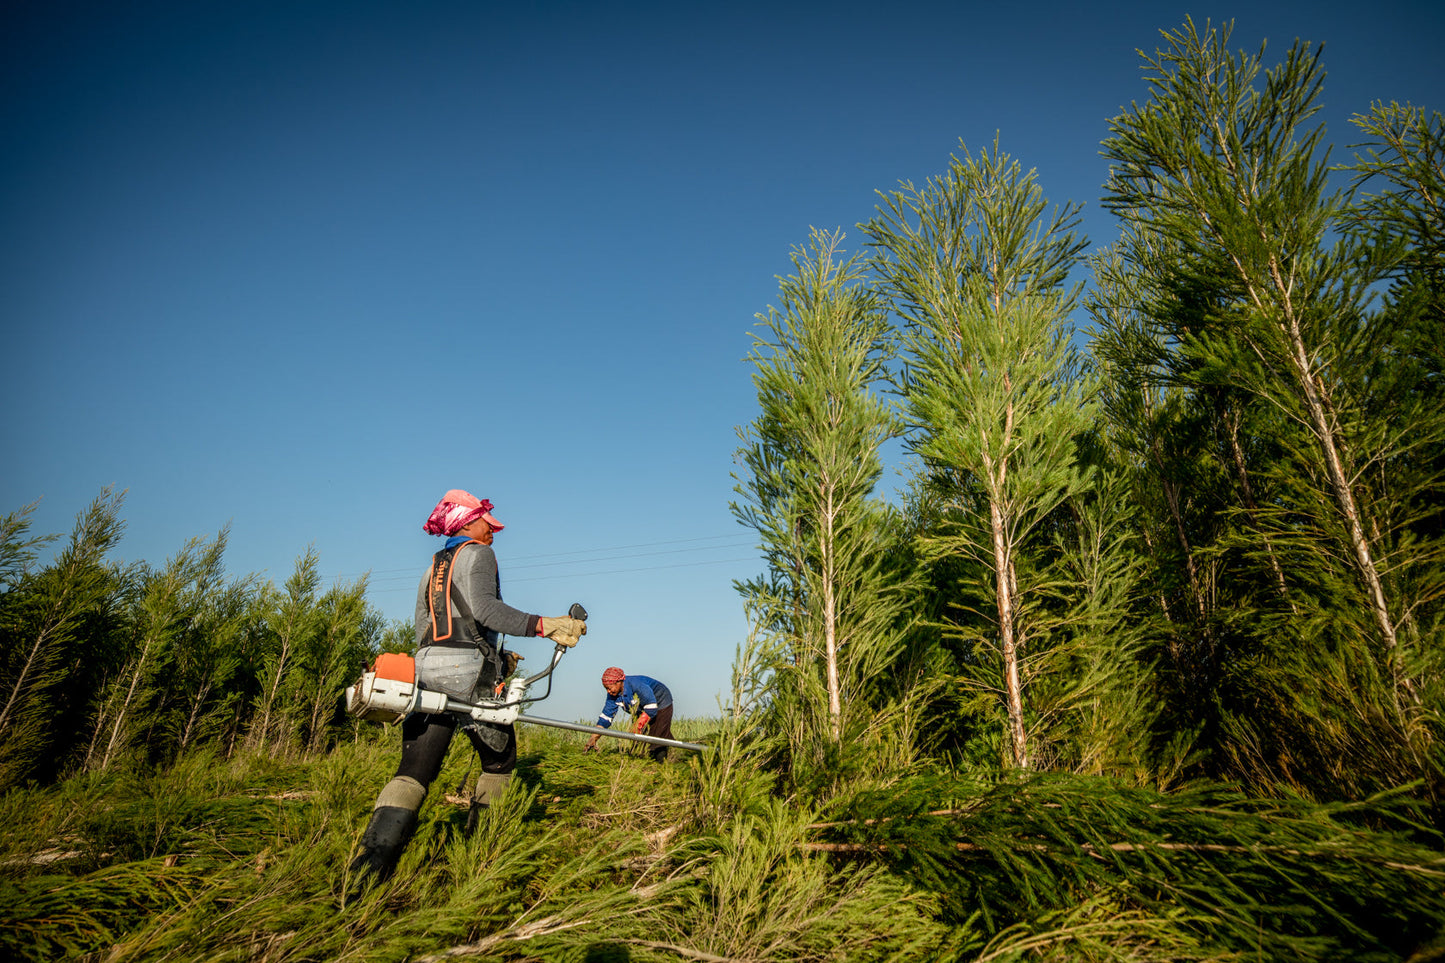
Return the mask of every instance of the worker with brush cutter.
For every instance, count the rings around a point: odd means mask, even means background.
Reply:
[[[596,725],[605,729],[610,727],[619,708],[631,708],[636,703],[638,714],[634,732],[671,740],[673,738],[670,726],[673,713],[673,700],[667,687],[659,681],[643,675],[627,675],[620,667],[608,667],[600,677],[607,695]],[[649,751],[653,759],[661,763],[666,760],[667,746],[657,745]],[[592,751],[596,749],[600,734],[593,734],[583,751]]]
[[[415,617],[417,686],[465,701],[494,697],[522,656],[502,650],[498,636],[546,637],[561,646],[574,647],[587,628],[584,620],[569,616],[543,617],[523,612],[502,602],[498,565],[491,543],[503,526],[491,513],[492,503],[459,489],[447,491],[426,521],[424,531],[448,539],[435,555],[419,587]],[[429,786],[439,774],[457,725],[462,725],[481,761],[481,773],[474,789],[468,827],[474,825],[480,809],[503,794],[516,763],[515,726],[468,720],[451,712],[413,712],[401,722],[402,754],[396,774],[379,794],[351,868],[354,873],[382,880],[390,876],[415,828]]]

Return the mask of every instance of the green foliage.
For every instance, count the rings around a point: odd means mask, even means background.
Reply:
[[[33,818],[7,821],[0,885],[0,955],[21,961],[104,952],[110,960],[250,958],[352,960],[444,959],[449,957],[567,959],[623,947],[635,959],[697,958],[704,953],[750,959],[834,959],[851,952],[923,960],[942,932],[928,917],[932,900],[871,867],[835,867],[799,847],[808,819],[757,787],[738,815],[725,817],[715,832],[695,833],[692,764],[663,765],[615,753],[583,754],[577,738],[523,727],[519,776],[471,835],[461,833],[466,814],[448,799],[448,790],[470,776],[472,751],[459,739],[423,810],[422,824],[391,882],[356,892],[345,868],[373,792],[395,764],[395,733],[372,727],[375,738],[302,765],[246,753],[225,762],[205,753],[181,758],[173,769],[141,779],[92,774],[55,787],[0,798],[0,805]],[[33,863],[59,836],[80,856]],[[84,816],[74,803],[92,800]]]
[[[1326,807],[1297,797],[1253,798],[1223,787],[1199,786],[1164,794],[1106,779],[1050,774],[996,783],[948,775],[916,776],[839,802],[829,823],[810,805],[776,796],[772,780],[733,779],[734,804],[724,811],[699,805],[711,754],[661,766],[620,753],[586,754],[575,735],[523,727],[518,777],[470,836],[462,832],[466,812],[449,791],[475,774],[471,749],[459,740],[423,808],[422,824],[391,882],[357,891],[345,869],[374,791],[395,765],[395,732],[373,727],[372,738],[302,764],[259,755],[189,754],[150,776],[93,774],[0,798],[0,955],[19,961],[102,955],[114,959],[433,960],[452,958],[573,959],[577,958],[814,960],[847,959],[1210,959],[1253,958],[1399,960],[1438,936],[1445,912],[1441,842],[1403,793]],[[726,769],[751,771],[744,743]]]
[[[26,513],[7,517],[4,534],[6,584],[0,611],[4,612],[3,662],[0,666],[0,792],[31,778],[39,759],[53,755],[54,717],[84,713],[88,696],[84,668],[107,664],[103,642],[115,623],[114,604],[125,588],[125,575],[103,564],[105,555],[120,537],[124,527],[118,515],[123,496],[106,490],[77,518],[68,543],[51,565],[32,575],[26,567],[39,540],[23,541]]]
[[[1125,945],[1159,928],[1200,959],[1248,954],[1270,959],[1400,959],[1438,935],[1445,916],[1445,864],[1439,835],[1423,826],[1417,805],[1399,792],[1351,804],[1320,805],[1295,797],[1259,799],[1223,787],[1201,786],[1166,794],[1109,780],[1043,773],[1025,780],[1006,780],[973,795],[944,796],[951,784],[934,781],[894,787],[884,797],[857,799],[846,820],[821,827],[840,842],[815,847],[885,859],[899,871],[939,894],[951,918],[981,921],[986,930],[1017,941],[1073,915],[1075,927],[1102,913],[1110,924],[1091,933]]]
[[[794,777],[805,782],[834,768],[828,764],[846,742],[849,756],[865,756],[864,745],[881,746],[884,741],[870,736],[875,705],[866,696],[874,681],[905,649],[906,608],[913,589],[911,567],[893,511],[872,495],[882,473],[879,447],[899,430],[888,403],[875,394],[891,349],[878,297],[860,282],[865,263],[860,256],[835,261],[842,234],[814,232],[809,250],[793,252],[797,273],[781,282],[781,306],[759,316],[764,333],[757,336],[751,354],[762,413],[740,436],[744,444],[737,457],[746,472],[736,490],[746,499],[732,507],[741,521],[759,532],[770,573],[739,587],[761,629],[780,642],[771,670],[775,725],[785,733]]]
[[[142,563],[121,569],[104,562],[121,535],[120,497],[107,491],[78,518],[67,547],[37,569],[38,548],[54,536],[28,537],[29,507],[0,519],[0,725],[0,790],[37,778],[51,781],[73,769],[139,769],[164,763],[191,748],[220,746],[229,754],[243,735],[269,733],[290,751],[318,753],[353,726],[338,713],[338,694],[375,655],[384,620],[365,602],[366,580],[318,591],[315,553],[303,557],[284,597],[254,576],[229,580],[222,564],[228,532],[191,540],[158,571]]]
[[[135,634],[126,650],[126,659],[119,672],[108,681],[101,694],[85,765],[89,769],[105,770],[139,744],[143,729],[153,725],[161,698],[160,685],[180,643],[185,641],[185,630],[195,621],[222,574],[225,531],[209,544],[194,538],[159,572],[138,575],[138,597],[133,625]]]
[[[304,678],[297,670],[303,646],[316,634],[318,617],[316,596],[320,585],[318,570],[319,559],[313,548],[308,548],[306,554],[297,560],[295,571],[285,584],[284,593],[271,596],[263,646],[259,653],[262,667],[260,692],[253,710],[255,721],[248,735],[248,745],[263,749],[270,745],[277,751],[283,751],[299,742],[299,714],[295,688]]]
[[[1088,489],[1088,472],[1077,457],[1077,438],[1091,426],[1093,387],[1080,375],[1066,320],[1078,290],[1066,287],[1067,275],[1086,242],[1075,235],[1079,206],[1067,205],[1046,216],[1048,203],[1034,177],[995,145],[993,150],[953,158],[947,173],[916,189],[911,183],[885,196],[879,215],[865,227],[879,254],[877,268],[883,287],[903,321],[901,336],[907,360],[900,389],[912,421],[908,444],[920,456],[939,508],[939,523],[919,539],[925,554],[935,560],[965,559],[964,577],[973,581],[945,630],[960,637],[969,653],[989,653],[986,659],[965,660],[963,676],[980,692],[996,692],[1003,703],[1011,764],[1026,768],[1039,762],[1028,731],[1039,724],[1035,707],[1027,705],[1024,679],[1040,672],[1024,663],[1034,656],[1047,658],[1060,627],[1052,610],[1062,598],[1059,581],[1039,543],[1052,512]]]
[[[1377,140],[1355,167],[1361,182],[1385,183],[1384,193],[1355,200],[1331,188],[1323,127],[1314,122],[1324,77],[1319,50],[1297,42],[1268,70],[1263,55],[1229,51],[1229,29],[1200,31],[1188,21],[1147,64],[1151,99],[1112,121],[1104,148],[1113,165],[1105,203],[1121,217],[1123,234],[1111,253],[1097,260],[1096,350],[1106,377],[1109,447],[1131,477],[1160,615],[1167,623],[1159,656],[1183,725],[1204,732],[1213,771],[1267,786],[1280,781],[1347,798],[1418,778],[1438,782],[1441,774],[1439,678],[1445,549],[1438,526],[1445,419],[1437,402],[1438,356],[1439,300],[1431,317],[1432,229],[1440,220],[1427,191],[1440,157],[1438,128],[1422,112],[1382,107],[1358,123]],[[1392,299],[1373,307],[1380,282],[1393,277]]]

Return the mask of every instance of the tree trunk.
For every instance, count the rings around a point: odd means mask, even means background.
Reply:
[[[45,626],[37,635],[35,641],[31,647],[20,673],[9,692],[4,706],[0,713],[0,733],[3,733],[12,721],[12,716],[26,687],[26,682],[45,649],[54,624]]]
[[[826,681],[831,729],[835,743],[842,741],[840,678],[838,660],[837,619],[837,603],[835,582],[835,537],[833,529],[836,515],[831,489],[824,499],[824,521],[821,538],[824,634],[826,669]]]
[[[93,760],[88,760],[88,767],[102,772],[106,770],[122,741],[122,731],[130,715],[130,709],[133,702],[143,674],[150,649],[154,640],[148,636],[140,654],[130,675],[129,683],[124,697],[115,711],[115,717],[110,727],[110,733],[98,765],[93,765]]]
[[[1296,319],[1291,311],[1288,316],[1292,354],[1291,358],[1303,388],[1305,401],[1319,441],[1337,503],[1347,524],[1354,553],[1371,598],[1373,613],[1388,649],[1394,650],[1397,643],[1396,630],[1390,614],[1378,570],[1375,565],[1351,486],[1341,463],[1336,433],[1330,419],[1326,416],[1324,395],[1317,386],[1310,367],[1309,356]]]
[[[1164,457],[1159,450],[1157,437],[1151,439],[1151,450],[1158,468],[1160,481],[1170,513],[1175,525],[1177,539],[1183,552],[1190,589],[1201,624],[1207,620],[1207,610],[1204,599],[1203,589],[1199,579],[1189,540],[1184,525],[1177,487],[1165,475]]]
[[[1024,769],[1029,768],[1027,737],[1023,719],[1023,698],[1014,620],[1015,614],[1009,576],[1012,563],[1005,530],[1005,520],[997,498],[990,496],[990,520],[994,558],[995,581],[1003,664],[1003,670],[1011,750],[1014,766]]]
[[[283,642],[277,660],[275,673],[267,688],[262,708],[261,716],[253,730],[255,736],[252,741],[255,748],[263,751],[268,741],[272,724],[272,713],[284,675],[290,647],[289,642]]]
[[[198,692],[190,694],[186,697],[192,701],[185,724],[179,738],[179,748],[184,749],[188,747],[193,736],[201,714],[201,709],[209,693],[211,686],[210,680],[203,684]]]

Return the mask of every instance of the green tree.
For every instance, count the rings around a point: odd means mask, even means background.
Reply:
[[[901,388],[913,423],[909,443],[943,493],[951,528],[926,540],[933,557],[970,556],[990,572],[991,630],[957,626],[979,646],[996,647],[1006,719],[1010,760],[1019,768],[1031,767],[1022,664],[1030,642],[1046,643],[1040,590],[1048,579],[1027,554],[1027,543],[1047,517],[1067,499],[1084,491],[1088,481],[1075,456],[1076,436],[1090,426],[1092,404],[1086,384],[1078,378],[1067,320],[1079,293],[1066,280],[1086,242],[1075,233],[1079,207],[1070,203],[1045,217],[1048,204],[1033,176],[996,147],[952,159],[948,172],[917,189],[910,183],[886,195],[878,215],[864,227],[879,251],[878,270],[904,324],[902,339],[908,363]]]
[[[318,627],[317,594],[320,581],[318,570],[319,560],[313,546],[297,561],[295,571],[287,581],[283,593],[267,592],[267,607],[270,611],[268,628],[264,635],[264,649],[261,654],[260,693],[254,706],[249,745],[258,750],[285,750],[297,738],[296,717],[299,706],[289,697],[297,681],[294,671],[303,649]]]
[[[224,530],[212,541],[193,537],[161,570],[141,575],[139,597],[132,623],[136,632],[128,644],[126,660],[120,671],[105,686],[94,723],[90,745],[86,754],[85,769],[103,772],[138,746],[143,732],[153,728],[174,663],[176,642],[183,639],[205,605],[207,589],[221,577],[226,537]]]
[[[218,573],[215,579],[201,579],[197,585],[198,604],[172,649],[170,685],[160,726],[177,753],[220,734],[244,694],[240,686],[246,675],[242,643],[258,591],[257,581],[253,575],[224,584]]]
[[[326,748],[332,719],[339,695],[370,660],[381,625],[381,617],[368,609],[366,602],[367,579],[364,575],[354,583],[336,586],[324,593],[318,603],[316,629],[303,643],[294,671],[298,682],[298,696],[304,700],[305,735],[307,751],[318,752]]]
[[[1379,219],[1391,205],[1351,209],[1349,197],[1331,187],[1323,127],[1314,121],[1324,76],[1318,48],[1296,42],[1274,68],[1266,70],[1263,45],[1254,55],[1229,50],[1229,29],[1198,31],[1192,21],[1165,36],[1167,46],[1146,59],[1151,100],[1114,119],[1103,151],[1112,164],[1105,202],[1124,222],[1128,243],[1119,249],[1137,281],[1176,385],[1187,386],[1196,411],[1213,411],[1219,437],[1239,446],[1220,457],[1232,467],[1239,501],[1227,508],[1250,522],[1218,543],[1223,550],[1267,552],[1289,631],[1263,642],[1275,658],[1234,679],[1250,694],[1240,700],[1232,751],[1265,779],[1294,779],[1330,787],[1389,784],[1420,774],[1417,753],[1433,744],[1435,683],[1419,654],[1439,648],[1440,550],[1422,539],[1422,506],[1438,505],[1438,472],[1431,476],[1445,427],[1438,405],[1422,404],[1422,380],[1399,365],[1422,330],[1391,307],[1373,307],[1380,284],[1410,264],[1421,239],[1407,231],[1345,229]],[[1361,168],[1371,178],[1395,167],[1379,152]],[[1398,168],[1402,183],[1419,180],[1406,164]],[[1388,135],[1391,120],[1381,115],[1377,132]],[[1268,497],[1253,496],[1256,481],[1269,488]],[[1302,645],[1285,642],[1295,632],[1309,641]],[[1247,472],[1250,450],[1263,460]]]
[[[1157,239],[1127,230],[1112,249],[1093,258],[1094,284],[1086,303],[1095,323],[1091,347],[1101,382],[1103,420],[1100,437],[1109,462],[1126,475],[1130,523],[1145,564],[1144,585],[1152,604],[1136,613],[1136,622],[1148,622],[1158,679],[1174,706],[1167,729],[1216,736],[1221,695],[1247,673],[1250,662],[1268,643],[1296,637],[1295,608],[1283,572],[1290,560],[1283,542],[1263,516],[1278,501],[1269,466],[1281,456],[1268,441],[1276,415],[1239,389],[1197,383],[1198,361],[1176,347],[1170,325],[1189,326],[1199,304],[1180,301],[1160,303],[1139,264],[1154,265],[1169,249]]]
[[[79,659],[79,650],[98,615],[106,618],[124,575],[105,564],[104,558],[121,537],[125,525],[118,516],[123,494],[106,489],[78,516],[67,545],[50,565],[32,578],[23,575],[35,543],[23,540],[24,520],[8,515],[5,527],[6,577],[3,672],[0,676],[0,790],[24,780],[42,755],[54,756],[65,747],[57,745],[53,722],[55,706]]]
[[[1403,255],[1394,272],[1391,300],[1397,311],[1413,315],[1417,326],[1437,334],[1445,317],[1445,114],[1393,102],[1374,104],[1368,113],[1355,115],[1353,122],[1367,138],[1353,164],[1345,168],[1355,174],[1356,201],[1345,213],[1346,224],[1367,238],[1378,233],[1403,243]],[[1440,371],[1438,338],[1415,347],[1434,350],[1432,371]]]
[[[780,282],[780,305],[762,316],[749,359],[755,364],[760,415],[738,435],[744,444],[737,457],[745,472],[736,490],[744,497],[732,507],[740,520],[760,534],[770,573],[739,587],[753,612],[784,641],[792,659],[779,667],[777,683],[792,693],[779,703],[805,707],[794,742],[794,754],[819,759],[838,752],[847,734],[874,718],[867,690],[897,653],[911,586],[907,566],[898,564],[899,535],[887,506],[873,494],[883,470],[878,448],[900,430],[895,414],[874,389],[882,382],[890,349],[887,320],[876,295],[862,281],[867,261],[859,255],[840,260],[841,232],[813,232],[808,249],[793,252],[796,273]]]

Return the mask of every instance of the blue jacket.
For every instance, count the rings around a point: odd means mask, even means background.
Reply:
[[[664,684],[647,676],[637,675],[625,676],[621,693],[615,698],[608,694],[597,724],[604,728],[610,728],[614,716],[619,708],[629,707],[634,695],[639,696],[641,711],[654,718],[660,710],[673,704],[670,692]]]

